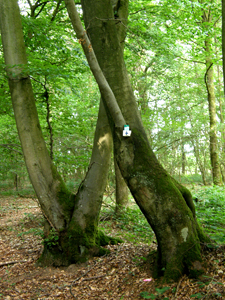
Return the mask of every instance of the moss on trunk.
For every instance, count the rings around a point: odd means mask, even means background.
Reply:
[[[208,240],[196,221],[194,206],[190,192],[184,187],[174,180],[163,168],[157,160],[149,145],[148,141],[139,129],[133,127],[131,137],[127,138],[123,138],[119,129],[115,134],[115,150],[117,162],[135,200],[155,233],[158,243],[157,266],[155,275],[164,275],[167,280],[171,279],[176,280],[184,274],[187,274],[193,277],[202,272],[201,260],[201,251],[200,242]]]
[[[116,244],[122,242],[122,240],[106,236],[103,232],[99,231],[97,226],[89,225],[84,230],[77,224],[71,223],[68,229],[62,232],[58,232],[50,227],[47,222],[45,228],[44,249],[41,256],[38,261],[38,264],[42,266],[67,266],[71,264],[76,263],[86,262],[90,257],[97,256],[101,256],[110,252],[108,250],[102,247],[111,244]]]

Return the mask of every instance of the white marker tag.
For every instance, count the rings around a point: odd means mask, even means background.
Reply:
[[[131,136],[131,130],[129,130],[129,125],[124,125],[123,136],[127,137]]]

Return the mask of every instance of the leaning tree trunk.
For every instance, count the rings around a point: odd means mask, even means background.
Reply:
[[[10,0],[8,1],[0,0],[0,20],[2,41],[5,61],[12,101],[18,132],[22,147],[26,164],[31,181],[40,202],[41,207],[49,221],[57,231],[64,230],[68,224],[71,217],[71,210],[74,206],[74,198],[66,189],[64,184],[52,163],[47,149],[44,140],[39,122],[32,88],[28,72],[26,55],[22,27],[18,5],[16,0]]]
[[[39,201],[41,208],[46,220],[45,229],[44,251],[40,259],[42,264],[65,265],[75,262],[85,260],[91,255],[98,254],[101,249],[100,244],[106,244],[108,240],[102,234],[98,232],[98,218],[99,214],[108,171],[112,148],[112,142],[111,133],[104,107],[101,102],[99,113],[91,161],[87,174],[78,191],[76,196],[71,194],[66,188],[64,183],[52,162],[45,144],[41,129],[35,104],[35,101],[29,76],[19,9],[16,0],[0,1],[0,24],[3,46],[6,68],[17,127],[29,176]]]
[[[200,246],[200,242],[209,241],[199,227],[195,216],[194,205],[190,193],[183,187],[170,177],[157,160],[148,142],[138,111],[133,92],[128,78],[118,37],[116,25],[121,21],[115,18],[112,10],[110,0],[101,0],[97,2],[87,0],[82,2],[84,17],[88,35],[90,36],[92,44],[89,44],[85,32],[77,31],[78,38],[82,39],[82,44],[93,72],[96,76],[102,94],[107,95],[104,98],[108,116],[111,120],[113,134],[116,159],[122,174],[128,186],[136,201],[155,233],[158,243],[158,267],[159,273],[165,272],[165,277],[176,279],[186,272],[194,277],[198,272],[201,259]],[[92,68],[92,64],[95,60],[89,58],[93,54],[93,50],[87,51],[92,47],[111,89],[114,94],[109,93],[102,87],[102,83],[95,71],[100,69]],[[122,127],[125,123],[129,124],[133,134],[128,138],[122,136]],[[72,21],[76,23],[76,19],[79,16],[72,16],[73,12],[71,9],[70,13]],[[70,10],[69,4],[73,6],[73,1],[66,0],[68,10]],[[120,5],[126,5],[128,1],[119,1]],[[119,105],[120,113],[115,104],[115,97]],[[106,97],[112,95],[111,99]]]

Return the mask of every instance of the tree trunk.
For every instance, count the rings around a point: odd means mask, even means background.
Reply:
[[[205,40],[205,44],[206,60],[205,58],[206,67],[205,82],[207,90],[209,111],[210,127],[209,135],[210,141],[210,155],[212,171],[213,181],[214,185],[221,185],[222,183],[218,151],[217,132],[216,109],[215,89],[214,86],[214,77],[212,57],[212,41],[209,35]],[[203,12],[203,23],[207,28],[207,23],[211,21],[210,13]]]
[[[198,137],[194,139],[196,140],[192,140],[193,150],[194,148],[194,153],[196,161],[196,165],[197,165],[200,171],[202,178],[203,184],[206,185],[206,179],[205,168],[204,161],[203,163],[199,154],[201,152],[200,149],[198,138]],[[193,123],[192,120],[191,114],[188,113],[189,119],[191,126],[192,129],[194,129]],[[197,173],[196,171],[195,173]]]
[[[119,214],[123,213],[125,207],[126,208],[128,204],[128,190],[127,185],[122,176],[120,170],[116,161],[115,156],[114,158],[115,177],[116,181],[116,193],[115,191],[116,202],[115,213],[117,214]]]
[[[6,69],[8,77],[12,101],[18,132],[22,147],[26,164],[30,178],[41,205],[42,210],[45,211],[47,217],[56,230],[64,230],[69,222],[71,215],[71,210],[74,205],[74,198],[66,189],[60,177],[52,163],[43,137],[38,117],[33,93],[27,67],[27,62],[21,22],[18,5],[16,0],[5,1],[0,0],[0,12],[1,32]]]
[[[95,135],[93,151],[89,170],[76,195],[72,195],[66,188],[64,183],[51,160],[44,140],[39,122],[33,93],[28,71],[22,28],[18,5],[16,0],[10,0],[8,1],[0,0],[0,25],[6,68],[17,127],[29,176],[39,201],[42,210],[46,220],[45,229],[44,251],[39,261],[45,265],[67,265],[74,262],[86,260],[91,255],[98,254],[101,250],[100,244],[106,244],[109,240],[98,232],[98,218],[100,210],[103,193],[105,188],[112,148],[112,139],[107,117],[103,105],[100,105],[99,115]]]
[[[224,97],[225,95],[225,0],[222,0],[222,49],[223,65],[223,81],[224,93]]]
[[[103,195],[106,186],[107,176],[109,169],[112,150],[112,137],[107,117],[105,111],[103,103],[101,101],[96,128],[91,160],[88,171],[77,192],[75,204],[71,220],[66,229],[60,235],[60,240],[57,247],[49,247],[45,244],[45,248],[41,259],[42,265],[46,265],[50,264],[57,265],[67,265],[78,262],[85,261],[91,256],[103,254],[105,250],[99,246],[109,244],[110,239],[98,231],[98,223],[99,215],[102,203]],[[117,240],[111,239],[112,244]]]
[[[184,147],[184,143],[183,140],[181,145],[182,149],[182,175],[185,175],[186,173],[186,155]]]
[[[111,121],[111,126],[114,139],[115,157],[121,172],[133,196],[155,233],[158,243],[158,273],[161,274],[165,271],[164,275],[168,278],[177,279],[184,273],[188,273],[194,277],[201,270],[198,267],[201,260],[200,243],[208,240],[199,227],[196,220],[194,206],[190,193],[167,174],[157,160],[148,142],[138,111],[133,92],[127,74],[117,34],[117,25],[119,20],[114,19],[114,15],[109,0],[101,0],[97,2],[87,0],[82,2],[85,23],[92,45],[101,68],[115,96],[125,120],[130,126],[132,133],[130,137],[123,137],[121,126],[114,125],[114,119],[115,115],[112,116],[111,109],[107,104],[107,113]],[[120,1],[120,5],[125,5],[126,1]]]

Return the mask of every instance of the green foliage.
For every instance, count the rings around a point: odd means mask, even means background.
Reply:
[[[147,299],[155,299],[156,296],[152,295],[154,294],[150,295],[149,294],[149,293],[145,291],[143,292],[141,292],[140,295],[142,298]]]
[[[43,241],[45,245],[46,243],[47,247],[51,248],[55,246],[59,245],[59,235],[57,231],[56,230],[52,228],[49,233],[47,237],[43,239],[45,240]]]
[[[197,293],[190,296],[193,298],[200,299],[204,297],[204,294],[202,293]]]
[[[100,217],[100,227],[104,229],[109,236],[113,226],[115,228],[118,236],[130,242],[137,243],[142,242],[146,243],[150,243],[154,238],[154,234],[145,218],[137,206],[133,206],[125,209],[124,210],[123,214],[117,215],[113,212],[115,211],[103,208]]]
[[[156,289],[156,294],[151,293],[150,295],[147,291],[145,291],[141,292],[140,295],[142,298],[147,299],[160,299],[169,300],[169,298],[167,297],[161,298],[161,295],[166,292],[166,291],[170,289],[170,287],[164,287],[162,288],[156,288],[155,291]]]
[[[158,158],[165,168],[173,175],[181,174],[182,162],[182,155],[185,151],[185,164],[189,174],[198,173],[201,163],[206,173],[210,168],[208,131],[209,127],[207,100],[204,80],[205,70],[205,57],[204,44],[206,36],[213,36],[212,44],[212,59],[215,66],[220,66],[221,48],[220,20],[221,10],[221,5],[214,1],[208,3],[196,1],[164,0],[150,2],[146,0],[140,1],[130,0],[129,5],[129,16],[127,36],[125,43],[125,59],[145,127],[152,146]],[[49,92],[50,119],[53,135],[53,143],[54,161],[66,182],[75,179],[76,183],[82,179],[87,168],[91,153],[94,130],[96,122],[99,99],[99,93],[96,85],[91,75],[81,48],[75,37],[65,9],[60,9],[57,14],[53,16],[56,6],[56,1],[47,1],[39,13],[39,8],[32,14],[29,7],[20,1],[25,42],[27,51],[29,68],[41,125],[47,145],[49,146],[50,135],[46,120],[46,100],[44,96],[45,91]],[[0,40],[0,139],[1,143],[20,146],[17,136],[7,79],[4,75],[4,66],[2,45]],[[3,167],[0,171],[0,180],[13,180],[13,174],[19,174],[22,178],[26,173],[22,156],[0,146],[1,163]],[[207,9],[211,11],[212,21],[202,25],[202,12]],[[221,94],[220,77],[215,79],[218,100]],[[217,130],[221,131],[225,128],[221,123]],[[196,173],[195,167],[196,163],[198,168]],[[197,183],[201,180],[196,177]],[[71,188],[76,189],[77,184]]]
[[[202,178],[200,174],[190,174],[188,175],[183,175],[177,176],[179,175],[173,176],[173,177],[182,184],[186,185],[195,184],[203,184],[202,182]]]
[[[197,217],[203,227],[205,232],[208,233],[211,238],[220,244],[225,244],[225,200],[224,187],[214,186],[210,187],[202,188],[197,192],[193,195],[198,199],[196,206],[196,211]]]
[[[41,228],[32,228],[26,231],[21,232],[17,235],[19,236],[23,236],[28,234],[32,234],[38,236],[43,237],[43,229]]]

